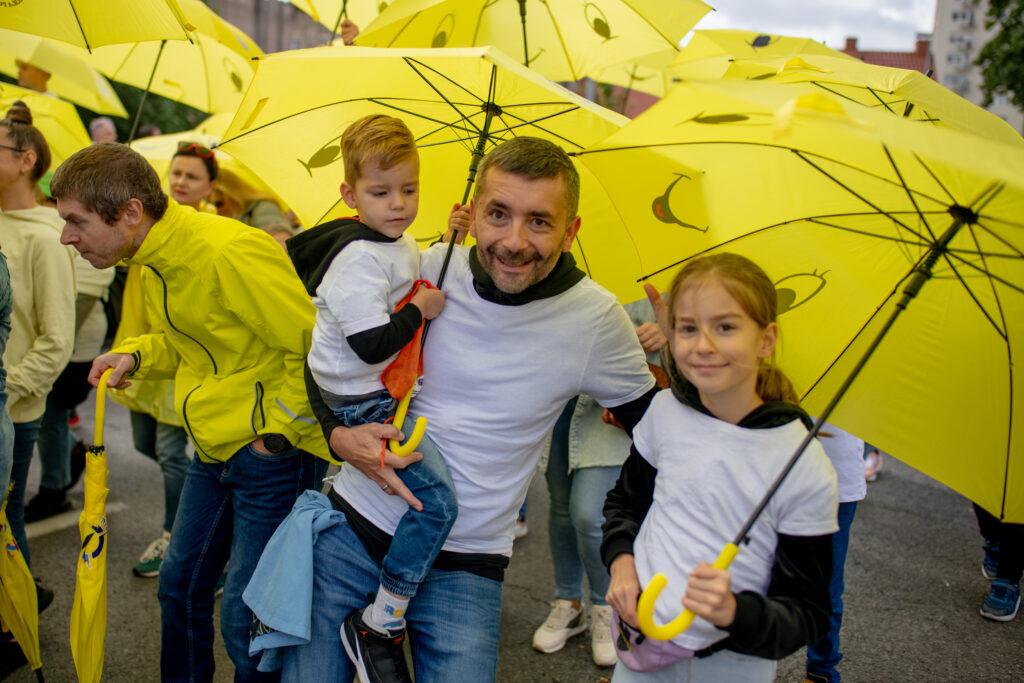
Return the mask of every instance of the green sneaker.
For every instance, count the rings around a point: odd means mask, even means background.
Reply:
[[[165,532],[162,536],[150,543],[139,559],[134,565],[132,571],[136,576],[144,578],[152,578],[158,576],[160,567],[170,540],[170,535]]]

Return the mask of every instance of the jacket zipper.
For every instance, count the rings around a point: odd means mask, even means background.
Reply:
[[[258,411],[262,427],[266,424],[264,412],[262,406],[262,400],[264,392],[263,386],[261,382],[257,381],[254,386],[255,394],[255,402],[252,413],[251,419],[251,423],[254,435],[258,435],[258,431],[256,425],[256,416]]]
[[[213,374],[217,374],[217,366],[212,354],[203,344],[193,337],[174,325],[170,318],[168,304],[168,290],[166,282],[160,273],[153,267],[147,265],[157,276],[160,280],[163,287],[163,305],[166,319],[169,326],[179,334],[191,340],[203,350],[209,358],[213,367]]]
[[[199,443],[195,436],[190,424],[187,413],[187,404],[190,397],[201,385],[191,390],[186,396],[183,402],[182,411],[183,421],[194,446],[197,450],[201,451],[203,455],[210,457],[206,451],[200,447]]]

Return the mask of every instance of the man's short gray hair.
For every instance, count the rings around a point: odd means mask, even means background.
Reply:
[[[571,159],[561,147],[547,140],[533,137],[517,137],[501,143],[490,151],[480,162],[474,194],[474,199],[478,199],[486,184],[486,173],[492,167],[533,180],[560,176],[564,177],[566,188],[565,198],[568,211],[567,221],[571,222],[578,214],[580,187],[579,175]]]

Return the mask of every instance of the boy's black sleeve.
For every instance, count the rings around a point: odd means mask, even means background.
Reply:
[[[371,365],[382,362],[397,353],[412,340],[423,319],[421,313],[416,305],[409,303],[395,313],[391,314],[389,322],[378,327],[347,336],[346,340],[355,353],[363,362]]]
[[[653,501],[653,495],[657,470],[640,455],[633,445],[630,454],[623,465],[615,485],[607,494],[603,509],[605,521],[602,527],[603,533],[601,548],[601,555],[606,567],[610,566],[615,557],[623,553],[633,554],[633,544],[642,523]]]
[[[307,361],[304,365],[304,377],[308,400],[313,411],[320,425],[330,449],[330,437],[334,428],[345,426],[334,414],[324,401],[321,392],[312,375]],[[337,459],[342,459],[331,450],[332,455]]]
[[[632,437],[633,430],[642,418],[654,397],[660,390],[659,386],[655,386],[640,397],[629,402],[613,408],[608,409],[629,435]]]
[[[734,623],[725,629],[730,633],[728,638],[712,646],[711,650],[726,649],[768,659],[782,659],[800,648],[816,642],[828,631],[831,613],[829,590],[832,566],[832,535],[805,537],[779,534],[775,558],[771,573],[771,580],[766,596],[752,591],[744,591],[736,595],[737,608]]]

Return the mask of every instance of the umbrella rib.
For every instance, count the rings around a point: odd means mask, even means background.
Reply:
[[[549,3],[545,2],[544,4],[553,28],[557,37],[563,56],[566,60],[572,76],[571,80],[575,81],[580,80],[581,76],[577,74],[567,46],[558,23],[555,19]]]
[[[914,211],[924,224],[931,238],[933,244],[937,237],[926,219],[912,192],[907,184],[901,171],[890,151],[889,146],[883,143],[882,148],[894,172],[908,199],[914,207]]]
[[[811,84],[832,94],[838,97],[862,106],[872,107],[848,95],[839,91],[833,87],[830,87],[819,81],[811,81]],[[895,113],[885,101],[880,98],[875,90],[869,86],[858,86],[868,91],[886,110],[895,115]]]
[[[1024,295],[1024,287],[1016,285],[984,268],[980,267],[969,261],[958,253],[948,252],[950,256],[954,257],[958,261],[964,266],[971,268],[990,279],[998,282],[1008,288],[1016,291]],[[951,268],[954,267],[950,263]],[[972,251],[971,254],[976,253]]]
[[[407,57],[402,59],[430,89],[431,89],[446,103],[464,120],[471,125],[473,125],[456,105],[437,88],[434,83],[421,72],[417,66],[421,67],[432,72],[441,78],[447,81],[470,96],[479,100],[482,105],[488,105],[492,103],[482,99],[477,95],[466,88],[462,85],[454,81],[446,75],[441,73],[435,69],[416,60]],[[492,75],[496,67],[492,64]]]

